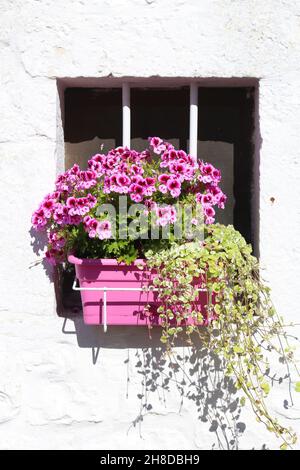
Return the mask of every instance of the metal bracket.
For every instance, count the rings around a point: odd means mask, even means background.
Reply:
[[[126,287],[90,287],[78,287],[77,284],[77,278],[75,277],[72,287],[73,290],[78,291],[98,291],[103,292],[103,328],[104,332],[107,332],[107,292],[112,291],[142,291],[147,292],[144,287],[136,287],[132,288]],[[207,290],[208,289],[200,288],[195,289],[198,291],[206,292]],[[161,290],[158,288],[151,288],[151,291],[156,291]]]

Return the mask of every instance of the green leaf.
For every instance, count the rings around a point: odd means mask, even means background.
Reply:
[[[240,400],[240,406],[245,406],[246,400],[246,398],[245,397],[241,397]]]
[[[233,351],[238,354],[240,354],[244,353],[244,349],[240,346],[239,345],[235,345],[233,348]]]
[[[295,387],[295,391],[300,393],[300,382],[296,382]]]
[[[265,392],[266,395],[269,394],[270,390],[270,386],[267,382],[263,382],[261,385],[261,389]]]

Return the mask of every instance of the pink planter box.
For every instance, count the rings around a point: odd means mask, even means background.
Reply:
[[[70,254],[68,258],[69,262],[75,265],[76,275],[79,282],[80,288],[141,288],[149,286],[153,278],[153,273],[146,269],[142,270],[137,267],[137,264],[144,264],[144,260],[137,260],[131,265],[120,264],[114,259],[80,259]],[[160,319],[156,311],[159,305],[156,292],[150,291],[146,292],[129,290],[113,291],[107,291],[106,296],[106,325],[159,325]],[[82,302],[84,323],[91,325],[100,325],[105,322],[104,299],[104,292],[95,290],[81,290],[81,298]],[[200,291],[196,304],[204,313],[207,302],[207,293]],[[150,304],[150,316],[144,314],[144,308]]]

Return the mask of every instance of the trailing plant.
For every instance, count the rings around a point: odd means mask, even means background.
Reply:
[[[270,376],[270,358],[275,354],[286,367],[286,378],[290,379],[290,365],[294,366],[299,375],[294,359],[294,354],[282,319],[277,314],[271,301],[269,288],[260,277],[258,260],[251,254],[251,247],[233,227],[216,224],[205,227],[205,237],[203,241],[190,242],[180,245],[173,243],[169,249],[155,253],[150,250],[146,253],[148,266],[154,269],[156,273],[153,283],[158,292],[158,297],[162,304],[159,311],[162,322],[162,330],[161,341],[166,344],[170,354],[175,340],[179,335],[186,334],[188,342],[192,346],[195,333],[199,335],[210,352],[224,359],[226,364],[226,374],[235,378],[235,387],[244,391],[239,403],[244,406],[246,399],[250,403],[258,421],[264,424],[269,430],[282,439],[282,450],[296,443],[296,435],[292,429],[284,427],[269,412],[266,401],[272,382],[277,379]],[[193,281],[197,279],[197,285],[207,290],[207,301],[205,309],[201,311],[197,299],[199,294]],[[296,385],[296,391],[300,391],[300,381]]]

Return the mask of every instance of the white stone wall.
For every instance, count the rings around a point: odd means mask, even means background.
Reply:
[[[56,172],[62,165],[63,149],[56,79],[66,77],[223,77],[259,77],[258,117],[261,141],[258,137],[256,151],[260,158],[259,177],[260,197],[259,222],[260,254],[265,278],[270,282],[276,307],[289,321],[298,322],[300,299],[300,204],[300,3],[296,0],[94,0],[1,0],[0,5],[1,96],[0,127],[1,222],[0,227],[1,290],[0,310],[0,448],[8,449],[27,448],[97,448],[171,449],[176,448],[218,448],[232,439],[228,428],[223,432],[204,420],[215,420],[218,403],[215,396],[207,395],[204,358],[200,362],[204,374],[202,399],[207,405],[202,413],[200,403],[186,399],[180,409],[180,395],[173,383],[169,392],[159,388],[163,378],[149,377],[148,361],[155,372],[155,359],[159,353],[159,343],[155,337],[151,344],[144,329],[132,328],[111,329],[106,337],[97,329],[86,330],[80,322],[68,322],[63,332],[63,319],[56,316],[53,286],[41,266],[30,266],[38,259],[31,246],[30,217],[42,196],[51,189]],[[236,421],[240,448],[276,447],[278,441],[253,419],[247,408]],[[277,416],[300,432],[300,403],[292,410],[284,409],[283,400],[288,398],[287,388],[283,386],[271,392],[270,407]],[[148,405],[143,421],[133,426],[144,400],[141,383],[144,376],[141,372],[146,373]],[[100,346],[97,362],[93,363],[91,346]],[[195,364],[193,357],[185,366],[189,371]],[[233,402],[228,413],[236,414]],[[179,348],[177,353],[186,355],[187,351]],[[162,368],[167,375],[169,371],[166,363]]]

